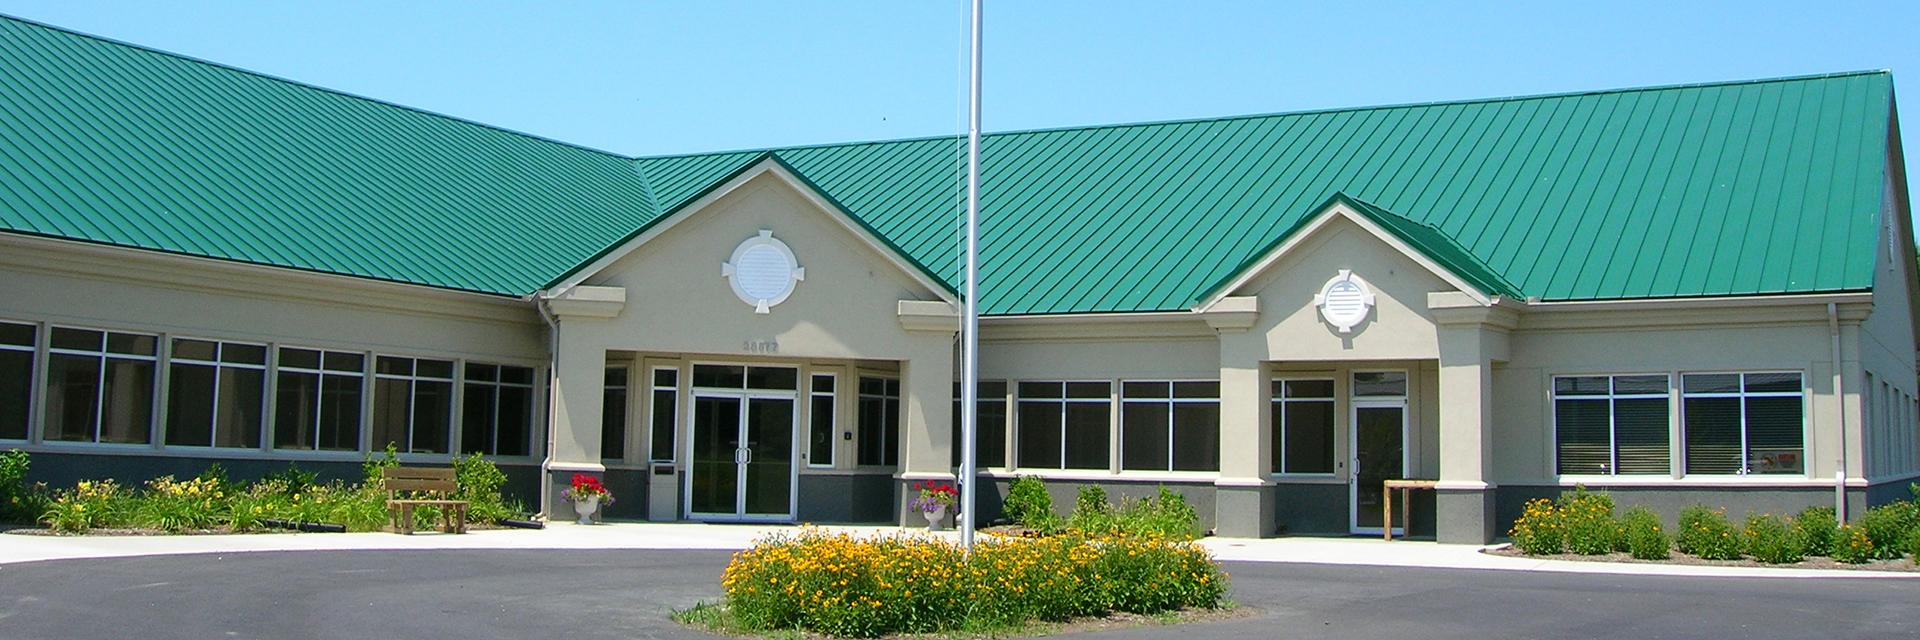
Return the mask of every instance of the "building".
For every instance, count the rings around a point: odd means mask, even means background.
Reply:
[[[1091,482],[1127,496],[1165,486],[1182,491],[1223,535],[1378,531],[1381,478],[1437,478],[1437,495],[1420,498],[1412,527],[1454,542],[1494,538],[1527,500],[1581,484],[1671,512],[1690,502],[1779,511],[1844,499],[1853,510],[1898,496],[1918,476],[1914,247],[1890,74],[1866,73],[997,134],[985,138],[980,446],[987,513],[1016,473],[1046,477],[1060,494]],[[528,501],[546,506],[573,473],[601,474],[620,497],[616,518],[792,521],[900,521],[912,481],[955,478],[958,143],[949,137],[637,159],[601,152],[9,18],[0,26],[0,321],[0,446],[27,448],[46,480],[192,473],[214,460],[241,476],[298,464],[338,475],[392,442],[408,462],[435,463],[463,450],[495,456]]]

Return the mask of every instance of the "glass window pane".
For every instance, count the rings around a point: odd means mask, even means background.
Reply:
[[[1564,376],[1553,378],[1555,395],[1606,395],[1609,390],[1609,378],[1604,376]]]
[[[1016,461],[1018,466],[1024,468],[1061,468],[1061,427],[1063,416],[1063,405],[1057,402],[1019,402]]]
[[[1066,397],[1078,399],[1110,399],[1110,383],[1104,382],[1068,382],[1066,386]]]
[[[155,365],[153,361],[107,358],[102,400],[100,442],[143,444],[150,443],[153,420],[153,404],[155,389]]]
[[[1669,475],[1671,466],[1669,404],[1666,398],[1624,399],[1614,401],[1614,428],[1617,445],[1617,474],[1646,474]]]
[[[1334,381],[1326,379],[1290,380],[1283,381],[1284,391],[1284,397],[1292,399],[1307,398],[1323,398],[1330,399],[1334,397]]]
[[[283,348],[280,350],[278,366],[284,368],[319,369],[320,355],[318,351],[304,349]]]
[[[1407,392],[1407,374],[1403,372],[1358,372],[1353,375],[1353,396],[1405,396]]]
[[[1286,402],[1282,412],[1284,447],[1283,472],[1321,474],[1334,472],[1334,403],[1322,401]]]
[[[29,399],[33,377],[35,354],[31,351],[0,350],[0,439],[23,440],[27,438],[30,415]]]
[[[1218,403],[1178,403],[1174,405],[1173,469],[1177,471],[1219,471],[1219,425],[1220,411]]]
[[[356,373],[364,371],[365,358],[363,354],[339,352],[325,352],[323,359],[325,369],[343,372]]]
[[[1749,473],[1772,474],[1804,474],[1802,398],[1795,396],[1755,397],[1746,399],[1747,437],[1749,452],[1747,459]]]
[[[100,357],[53,354],[49,359],[43,413],[43,438],[47,440],[84,442],[92,440],[99,413],[100,376],[102,363]]]
[[[470,381],[493,382],[499,380],[499,367],[495,365],[479,364],[470,363],[466,365],[465,378]]]
[[[500,369],[501,383],[513,384],[530,385],[533,383],[534,371],[531,367],[503,366]]]
[[[995,394],[989,396],[986,389],[982,389],[977,418],[976,463],[978,468],[1005,467],[1005,448],[1008,414],[1004,383],[998,383],[1000,387]],[[982,383],[982,387],[987,387],[989,383]]]
[[[388,356],[378,356],[376,360],[376,372],[380,374],[409,376],[413,374],[413,359]]]
[[[798,370],[793,368],[779,367],[748,367],[747,372],[747,387],[752,389],[793,390],[797,389]]]
[[[677,392],[669,388],[653,392],[651,403],[651,426],[650,459],[656,461],[672,461],[676,459],[675,442]]]
[[[266,347],[261,345],[224,343],[221,349],[221,361],[229,363],[262,365],[266,364]]]
[[[1169,436],[1170,404],[1163,402],[1127,402],[1122,404],[1122,468],[1126,470],[1157,470],[1164,471],[1169,469]]]
[[[812,377],[811,386],[811,391],[822,393],[830,393],[834,392],[836,377],[831,375],[823,375],[817,374]]]
[[[59,327],[53,327],[50,345],[52,348],[96,352],[101,351],[103,346],[104,333],[99,331]]]
[[[36,329],[35,325],[0,322],[0,345],[9,345],[31,347],[35,345],[35,337]]]
[[[264,412],[265,370],[224,367],[219,372],[219,397],[216,411],[215,446],[256,449],[260,447]]]
[[[320,399],[318,374],[286,371],[282,370],[276,379],[274,430],[274,447],[278,449],[294,449],[301,450],[313,448],[313,430],[318,418]]]
[[[499,415],[495,456],[530,456],[530,433],[533,417],[532,391],[528,388],[506,386],[499,389]],[[503,378],[506,370],[511,367],[503,367]]]
[[[461,439],[460,447],[463,453],[493,454],[493,444],[492,429],[496,416],[498,387],[490,384],[466,384],[463,389]],[[472,372],[471,365],[468,373]]]
[[[1173,394],[1175,398],[1214,399],[1219,398],[1219,384],[1215,381],[1190,381],[1188,382],[1176,382],[1173,386]]]
[[[420,359],[415,362],[416,376],[443,379],[451,379],[453,375],[453,361]]]
[[[1023,399],[1038,399],[1061,398],[1063,393],[1063,384],[1056,382],[1019,382],[1018,387],[1019,397]]]
[[[1688,398],[1683,401],[1685,440],[1685,473],[1690,474],[1736,474],[1742,469],[1740,413],[1741,400],[1737,398]]]
[[[818,466],[831,466],[833,462],[833,453],[836,434],[834,418],[835,405],[833,396],[829,394],[816,394],[810,397],[807,463]],[[826,380],[830,391],[832,378],[824,376],[815,376],[814,381],[814,389],[819,389],[821,380]]]
[[[677,369],[655,369],[653,372],[653,386],[659,387],[672,388],[677,387]]]
[[[390,444],[401,452],[407,452],[410,446],[407,435],[411,412],[412,384],[410,380],[394,378],[376,378],[374,384],[374,404],[372,420],[373,439],[371,445],[372,451],[384,451]]]
[[[693,368],[692,385],[696,387],[725,388],[743,388],[745,384],[745,368],[740,366],[720,365],[695,365]]]
[[[1111,418],[1108,403],[1067,403],[1066,411],[1065,456],[1065,467],[1071,469],[1110,469]]]
[[[889,466],[897,466],[899,462],[901,435],[900,437],[900,402],[897,396],[897,386],[889,384],[890,395],[884,399],[884,421],[885,428],[884,437],[887,445],[884,451],[884,465]]]
[[[1003,398],[1007,395],[1008,383],[1002,380],[984,380],[978,382],[978,396],[981,398]]]
[[[1572,475],[1609,474],[1613,472],[1609,415],[1609,399],[1559,399],[1554,402],[1555,414],[1557,463],[1558,473]]]
[[[172,344],[172,350],[171,357],[175,359],[185,359],[205,361],[212,361],[216,359],[218,348],[217,343],[208,341],[187,339],[173,339]]]
[[[1740,376],[1736,374],[1694,374],[1683,376],[1683,393],[1736,393],[1740,391]]]
[[[316,434],[317,448],[324,450],[354,451],[360,449],[360,429],[362,417],[362,393],[361,376],[324,375],[321,382],[321,397],[320,418]]]
[[[1796,372],[1786,372],[1784,373],[1753,373],[1745,375],[1745,387],[1747,392],[1786,392],[1797,393],[1801,391],[1801,381],[1800,374]]]
[[[218,371],[215,366],[180,363],[176,362],[169,369],[167,428],[164,443],[170,446],[211,446],[213,442],[215,399]],[[176,355],[180,352],[176,341]],[[207,355],[210,359],[213,355],[210,350]]]
[[[107,351],[120,354],[151,356],[156,355],[158,342],[156,336],[113,332],[107,335]]]
[[[452,422],[453,387],[449,381],[415,381],[414,386],[414,397],[411,432],[411,451],[418,453],[448,453]]]
[[[1668,394],[1668,378],[1664,375],[1641,375],[1639,376],[1618,376],[1613,378],[1614,393],[1625,395],[1652,394]]]
[[[608,368],[607,373],[607,385],[604,390],[601,432],[601,458],[608,460],[624,460],[626,456],[625,448],[627,435],[627,408],[628,390],[624,387],[626,370],[622,368]]]
[[[1125,399],[1164,399],[1169,397],[1169,382],[1122,382],[1122,394]]]

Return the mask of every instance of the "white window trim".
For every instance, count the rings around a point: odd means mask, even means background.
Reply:
[[[1673,432],[1676,419],[1673,403],[1676,377],[1670,372],[1620,372],[1616,373],[1580,373],[1550,374],[1547,383],[1549,421],[1552,431],[1549,460],[1555,477],[1572,477],[1608,479],[1624,477],[1655,478],[1664,477],[1672,478],[1676,475],[1673,447]],[[1613,401],[1622,399],[1660,399],[1668,402],[1668,429],[1669,439],[1668,472],[1664,474],[1622,474],[1618,472],[1618,440]],[[1562,399],[1579,400],[1608,400],[1609,456],[1609,474],[1559,474],[1559,430],[1557,401]],[[1613,377],[1653,376],[1657,375],[1666,378],[1665,393],[1613,394]],[[1553,384],[1560,378],[1603,377],[1608,379],[1608,394],[1599,395],[1587,394],[1559,395]]]
[[[489,421],[488,440],[485,450],[475,452],[488,458],[509,459],[525,459],[539,456],[540,435],[533,427],[537,423],[540,412],[540,400],[534,392],[541,377],[539,369],[534,367],[479,361],[457,361],[460,388],[456,395],[456,403],[464,406],[468,386],[476,385],[488,387],[493,397],[493,415]],[[527,426],[528,432],[527,455],[497,454],[501,427],[499,398],[501,389],[506,387],[527,389],[529,394]],[[495,381],[474,380],[465,377],[466,368],[472,365],[496,367]],[[527,369],[532,372],[527,383],[511,383],[502,381],[499,370],[507,368]],[[457,433],[450,448],[454,450],[453,455],[467,455],[464,450],[466,446],[461,433]],[[460,415],[462,422],[456,432],[464,432],[464,415]]]
[[[856,437],[854,456],[854,469],[886,469],[898,467],[898,463],[891,465],[885,464],[886,450],[893,449],[899,455],[898,449],[900,442],[885,442],[881,450],[882,461],[878,464],[864,463],[860,458],[860,449],[864,444],[865,434],[860,433],[860,403],[868,398],[893,399],[898,405],[900,411],[896,411],[892,417],[898,430],[904,435],[906,424],[899,414],[907,408],[903,394],[902,379],[897,373],[889,372],[855,371],[854,376],[854,422]],[[865,393],[860,383],[868,378],[895,382],[896,392],[891,396]],[[878,432],[884,442],[888,431],[883,426]]]
[[[43,387],[49,382],[50,365],[54,355],[97,357],[100,362],[94,402],[95,414],[89,441],[53,440],[61,444],[100,446],[128,449],[151,450],[159,447],[161,436],[156,426],[163,419],[161,398],[164,391],[161,353],[166,347],[166,335],[141,331],[125,331],[80,325],[48,324],[45,329],[46,357],[48,364],[40,367],[40,374],[34,382]],[[105,406],[107,360],[113,358],[151,362],[154,366],[147,429],[147,441],[143,443],[113,443],[101,441],[101,431],[106,413]],[[59,329],[66,329],[101,332],[101,340],[96,352],[53,347],[53,332]],[[112,333],[150,337],[155,341],[153,355],[126,354],[108,351],[107,344]],[[41,416],[42,430],[45,416]]]
[[[1710,370],[1681,372],[1671,380],[1680,403],[1680,411],[1670,419],[1676,424],[1682,451],[1679,473],[1685,478],[1743,478],[1756,476],[1778,478],[1811,478],[1814,468],[1808,453],[1810,439],[1808,433],[1811,399],[1808,377],[1805,371],[1786,369],[1758,369],[1754,370]],[[1687,456],[1691,453],[1686,446],[1685,401],[1689,398],[1742,398],[1740,404],[1741,470],[1734,474],[1685,474]],[[1801,453],[1803,470],[1801,474],[1754,474],[1748,467],[1751,461],[1745,398],[1792,397],[1801,399]],[[1735,393],[1717,392],[1690,393],[1685,390],[1685,377],[1700,375],[1737,375],[1741,390]],[[1790,374],[1799,377],[1799,391],[1746,392],[1745,388],[1747,375]]]
[[[1013,457],[1009,462],[1009,468],[1038,472],[1045,471],[1055,471],[1070,474],[1099,473],[1100,477],[1109,478],[1116,475],[1119,464],[1114,455],[1115,448],[1113,444],[1119,439],[1113,433],[1119,427],[1115,422],[1115,405],[1120,391],[1114,380],[1071,379],[1067,380],[1023,380],[1011,381],[1010,393],[1015,397],[1012,409],[1015,426],[1012,441]],[[1103,469],[1069,469],[1065,467],[1066,450],[1066,407],[1070,404],[1107,404],[1109,441],[1107,456],[1107,466]],[[1057,467],[1026,467],[1019,458],[1019,432],[1026,427],[1018,417],[1020,405],[1025,403],[1046,404],[1057,404],[1060,408],[1060,419],[1057,428],[1060,457]],[[1107,386],[1107,394],[1100,398],[1067,398],[1066,386],[1070,384],[1101,384]],[[1027,398],[1018,393],[1021,384],[1051,384],[1060,386],[1060,398]]]
[[[406,404],[406,417],[405,442],[397,444],[398,453],[414,453],[422,455],[448,455],[457,450],[454,443],[455,412],[452,407],[460,402],[456,377],[461,366],[459,362],[445,359],[386,354],[374,354],[373,359],[374,380],[372,398],[376,407],[379,399],[379,379],[408,381]],[[416,452],[412,450],[417,428],[414,409],[417,398],[418,382],[446,382],[451,386],[448,397],[447,452]],[[419,374],[419,363],[422,359],[448,363],[452,370],[446,378],[427,376]],[[403,359],[410,362],[411,374],[380,374],[378,362],[381,358]],[[384,445],[377,450],[373,448],[377,445],[369,439],[366,446],[369,451],[384,452]],[[369,434],[374,427],[369,415]]]
[[[1121,379],[1113,389],[1118,392],[1120,417],[1114,432],[1120,454],[1114,465],[1120,475],[1170,473],[1218,475],[1219,460],[1216,452],[1215,471],[1186,471],[1174,469],[1175,421],[1174,404],[1212,404],[1218,409],[1221,404],[1218,389],[1219,379],[1162,379],[1136,380]],[[1165,467],[1153,469],[1126,469],[1125,464],[1126,409],[1128,404],[1165,405],[1168,411],[1166,430],[1167,455]],[[1174,385],[1179,383],[1212,383],[1216,385],[1216,392],[1212,398],[1176,398],[1173,390]],[[1153,384],[1166,386],[1167,398],[1140,398],[1130,399],[1125,396],[1125,387],[1129,384]],[[1216,449],[1219,441],[1220,424],[1218,419],[1214,424]]]
[[[1338,443],[1339,401],[1339,381],[1337,376],[1329,374],[1312,374],[1308,375],[1278,375],[1270,377],[1268,411],[1271,411],[1272,402],[1281,402],[1282,408],[1278,415],[1270,416],[1270,420],[1277,422],[1279,437],[1272,445],[1279,453],[1280,468],[1271,469],[1269,476],[1278,479],[1320,480],[1338,478],[1340,474],[1339,454],[1337,444],[1330,462],[1335,462],[1335,469],[1328,472],[1290,472],[1285,470],[1285,437],[1287,430],[1284,417],[1286,403],[1326,403],[1333,409],[1328,413],[1334,419],[1333,432],[1328,434],[1333,443]],[[1284,395],[1284,383],[1290,381],[1325,381],[1334,387],[1333,393],[1325,397],[1289,398]],[[1272,392],[1272,382],[1281,383],[1281,391],[1278,395]],[[1384,396],[1369,396],[1369,398],[1387,398]]]
[[[246,341],[234,341],[186,335],[168,335],[164,337],[167,353],[164,376],[166,381],[162,386],[165,396],[161,400],[163,407],[171,400],[173,377],[172,366],[177,363],[198,366],[213,367],[215,375],[213,390],[213,412],[209,445],[172,445],[165,441],[170,432],[170,416],[156,416],[156,446],[163,448],[174,448],[192,451],[245,451],[264,450],[269,447],[274,374],[269,365],[273,360],[276,348],[271,344]],[[256,370],[262,372],[261,411],[259,422],[255,426],[259,447],[222,447],[218,445],[221,387],[219,377],[222,368]],[[174,355],[173,344],[177,340],[184,340],[214,343],[216,351],[212,361]],[[220,361],[228,344],[261,347],[264,351],[263,363],[259,364],[228,362]]]
[[[40,421],[40,411],[39,398],[43,394],[44,378],[43,371],[47,358],[45,352],[49,331],[43,323],[22,321],[0,318],[0,323],[24,326],[32,330],[32,337],[29,345],[0,345],[0,350],[26,352],[30,357],[25,402],[26,416],[25,429],[20,439],[0,438],[0,442],[13,443],[34,443]]]
[[[325,381],[329,376],[342,377],[351,376],[359,378],[360,393],[357,447],[351,451],[355,453],[370,452],[371,442],[369,412],[372,400],[368,387],[373,358],[369,352],[319,348],[290,344],[275,344],[269,359],[272,378],[268,393],[275,402],[268,409],[273,412],[268,418],[269,427],[262,444],[275,452],[321,452],[325,453],[348,452],[348,450],[319,449],[320,425],[326,417],[324,403],[318,399],[324,397]],[[316,374],[320,376],[317,389],[317,400],[310,449],[280,449],[273,442],[277,425],[277,403],[280,386],[280,372]],[[312,351],[319,353],[319,364],[314,368],[284,365],[280,361],[283,351],[288,349]],[[362,356],[362,365],[359,371],[353,372],[325,368],[325,357],[328,352]]]
[[[652,365],[647,368],[648,375],[645,386],[648,390],[647,403],[647,437],[645,444],[647,450],[646,459],[651,464],[676,464],[679,444],[678,429],[682,411],[681,388],[686,384],[690,384],[690,374],[683,372],[679,364],[672,365]],[[660,458],[653,449],[654,437],[658,429],[663,427],[655,420],[657,395],[662,391],[668,392],[673,399],[672,413],[664,427],[669,434],[668,458]],[[662,386],[657,384],[655,374],[661,371],[673,372],[674,377],[672,386]]]

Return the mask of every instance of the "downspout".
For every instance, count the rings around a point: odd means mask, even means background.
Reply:
[[[1831,345],[1831,360],[1834,378],[1833,383],[1839,420],[1839,452],[1835,476],[1834,505],[1836,520],[1841,523],[1847,523],[1846,499],[1845,492],[1847,469],[1847,434],[1848,426],[1841,357],[1841,340],[1837,316],[1837,304],[1828,302],[1827,311]]]
[[[549,311],[547,298],[543,291],[535,294],[534,301],[536,309],[549,328],[549,372],[546,432],[545,445],[540,470],[540,515],[544,518],[550,512],[551,492],[551,466],[555,444],[554,403],[557,390],[557,374],[559,361],[557,320]]]

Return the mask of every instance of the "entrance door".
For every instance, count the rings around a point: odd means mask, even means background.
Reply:
[[[1406,478],[1406,404],[1404,400],[1355,400],[1351,417],[1352,433],[1353,471],[1351,489],[1352,501],[1351,532],[1356,533],[1381,534],[1383,525],[1384,480]],[[1396,535],[1403,534],[1405,522],[1395,528]]]
[[[701,520],[792,521],[795,501],[794,454],[795,399],[791,396],[736,392],[695,391],[692,404],[689,482],[687,486],[687,517]]]

